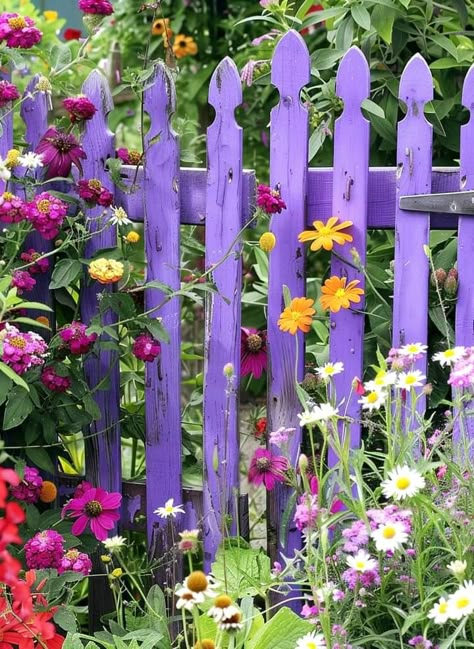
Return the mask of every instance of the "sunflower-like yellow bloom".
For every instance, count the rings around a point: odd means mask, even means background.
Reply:
[[[344,221],[338,224],[338,217],[330,217],[325,225],[324,222],[317,220],[312,223],[315,230],[305,230],[298,235],[298,241],[303,242],[313,241],[309,249],[316,251],[322,248],[327,251],[332,250],[334,243],[342,245],[346,242],[353,242],[353,236],[341,231],[353,225],[352,221]]]

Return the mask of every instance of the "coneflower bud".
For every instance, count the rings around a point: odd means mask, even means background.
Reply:
[[[456,296],[458,288],[458,275],[457,270],[453,268],[448,272],[447,277],[444,284],[444,290],[447,297],[452,298]]]
[[[430,282],[433,287],[443,289],[445,281],[447,277],[447,272],[442,268],[440,268],[435,270],[435,271],[431,273]]]
[[[305,374],[302,384],[302,386],[307,392],[311,392],[316,391],[320,383],[318,376],[310,372]]]

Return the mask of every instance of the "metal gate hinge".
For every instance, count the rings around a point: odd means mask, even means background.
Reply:
[[[474,215],[474,191],[461,191],[459,192],[452,192],[432,194],[425,194],[402,196],[399,200],[399,208],[408,211],[415,211],[451,214]]]

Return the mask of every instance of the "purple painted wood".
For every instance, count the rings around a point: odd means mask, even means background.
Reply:
[[[411,58],[402,75],[400,84],[399,97],[407,106],[407,115],[398,125],[397,162],[399,173],[397,188],[395,259],[395,278],[393,312],[393,346],[398,347],[407,343],[427,343],[429,268],[429,264],[423,247],[429,243],[430,214],[403,211],[398,206],[398,197],[403,195],[431,193],[432,141],[432,127],[426,119],[423,112],[425,104],[433,98],[433,84],[430,70],[422,57],[418,54]],[[416,363],[417,368],[426,374],[426,355]],[[419,399],[420,410],[424,405],[424,401]]]
[[[207,166],[208,170],[206,214],[206,270],[228,256],[211,274],[219,294],[209,294],[206,306],[204,389],[204,473],[203,494],[204,508],[203,531],[205,571],[209,569],[224,534],[236,535],[238,512],[236,508],[239,490],[239,397],[241,300],[242,274],[241,241],[235,242],[242,227],[241,209],[242,189],[242,128],[236,123],[234,111],[242,103],[242,91],[240,77],[235,63],[228,56],[217,67],[212,77],[209,92],[209,103],[216,109],[216,118],[207,131]],[[234,369],[234,379],[224,378],[224,366],[230,363]],[[231,523],[225,522],[228,515]]]
[[[90,438],[86,444],[86,473],[90,481],[110,491],[120,491],[121,483],[121,455],[119,419],[120,385],[118,356],[114,351],[102,350],[97,357],[88,359],[85,365],[85,372],[88,384],[92,389],[108,376],[109,382],[107,390],[96,390],[94,397],[102,416],[90,426],[90,434],[101,433]],[[96,178],[112,192],[113,186],[104,167],[105,160],[114,154],[114,137],[107,127],[107,115],[113,107],[112,98],[106,81],[102,74],[93,70],[84,83],[82,91],[98,109],[92,120],[87,122],[82,140],[83,147],[87,153],[87,159],[83,161],[84,178],[89,179]],[[85,257],[89,258],[94,256],[99,249],[115,247],[117,239],[115,226],[104,229],[105,219],[97,218],[104,212],[102,207],[86,210],[86,223],[89,232],[93,233],[102,230],[91,238],[86,246]],[[113,290],[110,286],[104,286],[86,277],[81,290],[81,315],[83,322],[89,323],[97,312],[99,294]],[[116,319],[110,312],[107,316],[107,324],[112,324]]]
[[[353,224],[350,230],[354,242],[334,247],[334,252],[353,263],[350,250],[353,246],[360,256],[361,264],[365,266],[366,250],[370,123],[362,115],[360,103],[370,95],[370,72],[366,58],[357,47],[352,47],[341,61],[336,80],[336,93],[344,102],[344,113],[336,120],[334,136],[333,191],[333,214],[341,221],[350,220]],[[363,369],[365,301],[363,295],[360,304],[354,306],[354,310],[343,310],[330,316],[330,360],[344,362],[344,372],[334,377],[335,399],[347,398],[343,406],[343,412],[355,421],[350,428],[351,448],[358,448],[360,444],[360,407],[357,395],[353,395],[349,403],[347,400],[354,377],[362,377]],[[347,283],[353,280],[360,281],[359,287],[365,289],[365,279],[363,274],[333,255],[331,265],[331,274],[347,278]],[[331,447],[329,451],[329,466],[337,464],[337,456]],[[316,212],[315,218],[321,218]]]
[[[474,221],[472,216],[460,216],[459,218],[457,261],[457,268],[459,276],[459,285],[456,305],[455,328],[456,345],[474,346]],[[471,67],[465,79],[463,88],[462,103],[470,112],[470,121],[461,127],[460,150],[460,190],[474,190],[474,67]],[[466,453],[467,447],[463,446],[466,441],[461,434],[461,428],[457,425],[453,432],[453,440],[460,460]],[[463,427],[471,443],[474,441],[474,421],[472,416],[464,416],[462,421]],[[473,403],[466,403],[464,408],[472,410]],[[474,454],[474,450],[471,446],[470,451],[471,458]]]
[[[283,286],[288,287],[292,297],[301,297],[305,295],[304,261],[304,246],[298,242],[298,235],[305,227],[306,187],[308,151],[308,112],[301,102],[300,97],[301,89],[310,81],[310,58],[304,39],[296,32],[290,31],[281,39],[276,48],[272,64],[272,83],[279,91],[280,101],[271,111],[270,184],[279,189],[288,209],[273,217],[271,227],[278,241],[275,248],[270,254],[269,269],[268,321],[269,368],[268,375],[268,425],[271,432],[282,426],[298,429],[290,443],[289,453],[291,462],[295,463],[298,457],[301,435],[297,414],[302,410],[295,389],[296,344],[298,344],[298,358],[297,377],[301,381],[304,370],[304,338],[300,333],[295,341],[294,336],[280,331],[277,322],[284,307]],[[274,560],[278,559],[280,550],[290,557],[301,542],[301,536],[291,521],[283,545],[279,542],[282,518],[287,507],[290,491],[288,487],[279,484],[269,495],[269,504],[267,521],[268,537],[268,546]]]
[[[171,525],[157,517],[154,511],[172,497],[176,506],[182,503],[181,475],[181,419],[180,300],[175,298],[149,317],[160,317],[170,337],[170,342],[162,345],[161,355],[155,362],[147,364],[145,397],[146,409],[146,466],[148,487],[146,508],[148,538],[152,554],[159,556],[172,547],[173,539]],[[145,245],[147,264],[147,282],[158,280],[177,291],[180,287],[179,148],[177,137],[170,124],[170,119],[175,109],[175,89],[171,75],[161,63],[156,68],[153,83],[145,93],[145,110],[150,115],[151,125],[145,137],[146,158],[143,191],[145,214]],[[155,308],[162,302],[164,295],[159,289],[146,289],[145,302],[147,310]],[[169,585],[172,578],[173,565],[167,564],[162,576]],[[183,522],[178,517],[177,526]]]
[[[8,108],[0,110],[0,125],[1,129],[0,136],[0,157],[4,159],[8,151],[13,145],[13,111],[8,112]],[[5,67],[0,69],[0,80],[10,80],[11,78],[9,68]],[[6,185],[5,181],[0,180],[0,193],[4,193]]]

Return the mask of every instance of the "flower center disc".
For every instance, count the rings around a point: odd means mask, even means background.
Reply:
[[[267,458],[258,458],[256,461],[257,466],[260,471],[265,471],[269,469],[271,465],[270,460]]]
[[[401,490],[407,489],[410,485],[410,479],[407,477],[401,477],[396,481],[396,485],[398,489],[403,489]]]
[[[396,531],[393,527],[386,527],[383,532],[383,537],[387,539],[391,539],[395,537]]]
[[[102,513],[103,509],[101,503],[95,500],[91,500],[86,504],[84,508],[84,512],[90,517],[97,517]]]
[[[344,297],[345,295],[345,290],[343,288],[339,288],[335,293],[335,297],[340,298]]]
[[[247,345],[248,349],[252,352],[257,352],[262,348],[263,342],[261,337],[257,334],[252,334],[248,336],[247,341]]]

